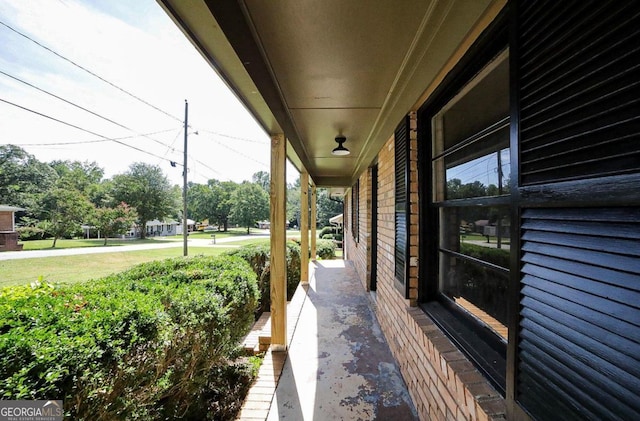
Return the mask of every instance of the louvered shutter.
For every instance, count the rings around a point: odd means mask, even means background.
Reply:
[[[395,136],[394,140],[395,144],[395,278],[401,291],[408,298],[407,277],[408,267],[407,263],[408,255],[408,216],[409,206],[408,204],[409,196],[409,119],[407,116],[398,126],[395,131]]]
[[[531,415],[538,420],[640,419],[640,246],[640,209],[636,201],[620,208],[620,197],[609,208],[601,199],[596,207],[571,208],[551,195],[539,200],[536,208],[523,207],[521,225],[521,292],[515,400]],[[601,179],[608,177],[640,172],[640,105],[638,93],[640,66],[640,2],[588,1],[524,1],[519,4],[517,54],[520,120],[520,187],[540,186],[540,190],[553,191],[554,183]],[[586,205],[589,200],[586,192],[578,201]]]
[[[640,77],[640,32],[639,1],[580,1],[576,2],[551,0],[546,2],[521,2],[519,69],[520,73],[521,185],[630,173],[640,171]]]
[[[541,419],[555,419],[561,413],[564,419],[640,419],[640,296],[640,208],[595,208],[591,209],[528,209],[523,214],[522,235],[523,267],[521,313],[522,318],[519,348],[519,387],[521,404]]]

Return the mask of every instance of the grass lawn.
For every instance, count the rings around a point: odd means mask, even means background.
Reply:
[[[122,252],[118,252],[118,246],[140,244],[148,244],[155,241],[182,241],[182,236],[175,236],[141,240],[127,240],[109,239],[107,247],[113,247],[113,252],[95,254],[7,260],[0,261],[0,287],[29,283],[36,280],[41,276],[47,281],[56,283],[81,282],[102,277],[115,272],[123,271],[136,264],[148,261],[182,256],[182,248],[157,249]],[[257,236],[253,238],[219,244],[220,246],[229,245],[229,247],[189,247],[189,255],[194,256],[199,254],[212,255],[217,255],[231,248],[254,243],[263,244],[269,243],[269,238]],[[102,247],[105,240],[97,239],[58,239],[56,249],[69,248]],[[42,250],[51,249],[52,239],[42,240],[23,241],[24,250]],[[246,228],[232,228],[227,233],[215,232],[216,239],[240,236],[246,236]],[[189,239],[211,239],[211,232],[203,233],[190,233]],[[288,230],[287,238],[299,237],[299,231]],[[265,232],[251,229],[252,234]]]
[[[76,248],[95,247],[104,247],[104,239],[58,239],[56,245],[56,249]],[[38,240],[20,241],[23,246],[23,250],[43,250],[52,248],[53,240],[51,239],[46,239],[44,240]],[[152,241],[159,241],[150,239],[144,240],[129,240],[109,239],[107,243],[107,247],[115,247],[124,245],[147,244]]]
[[[136,264],[148,261],[182,256],[182,248],[174,248],[121,252],[117,252],[115,247],[113,253],[108,253],[23,259],[0,261],[0,287],[29,283],[41,276],[47,281],[56,283],[67,282],[81,282],[101,277],[124,270]],[[210,255],[216,255],[224,252],[226,248],[200,247],[189,247],[189,255],[194,256],[199,254]]]

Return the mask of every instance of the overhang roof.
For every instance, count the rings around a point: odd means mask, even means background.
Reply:
[[[326,0],[314,2],[302,0],[242,0],[234,1],[212,0],[158,0],[169,15],[269,134],[284,133],[288,141],[287,156],[298,169],[307,171],[319,187],[350,186],[365,169],[375,161],[377,154],[404,116],[417,107],[443,78],[465,46],[470,44],[504,6],[506,0]],[[345,145],[352,152],[348,157],[335,157],[330,152],[336,145],[334,138],[341,133],[347,138]]]
[[[5,205],[0,205],[0,212],[14,212],[23,211],[26,209],[22,208],[13,206]]]

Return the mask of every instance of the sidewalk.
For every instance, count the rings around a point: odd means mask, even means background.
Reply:
[[[287,329],[290,338],[288,353],[268,353],[258,378],[244,405],[239,420],[292,420],[296,421],[347,420],[416,420],[417,416],[403,380],[372,310],[369,296],[364,290],[349,262],[341,260],[312,262],[309,287],[299,287],[288,309],[289,317],[299,312],[299,318],[288,317]],[[300,306],[291,304],[301,302]]]

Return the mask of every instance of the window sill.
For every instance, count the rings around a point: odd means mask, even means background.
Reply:
[[[461,309],[456,308],[455,304],[446,302],[433,301],[426,303],[422,303],[421,308],[432,318],[435,323],[445,334],[470,360],[486,377],[495,389],[504,396],[505,392],[506,358],[506,345],[492,332],[487,328],[481,326]]]

